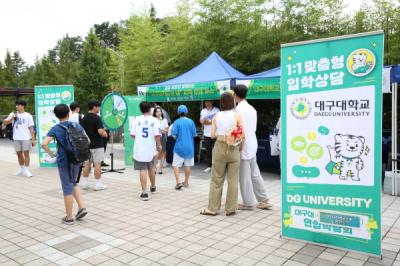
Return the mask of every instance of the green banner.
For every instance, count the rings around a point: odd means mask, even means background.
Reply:
[[[134,121],[135,117],[139,116],[142,114],[139,107],[139,103],[143,101],[143,97],[137,96],[124,96],[124,97],[126,101],[128,107],[129,105],[128,112],[128,116],[127,123],[124,124],[124,144],[125,164],[128,165],[132,165],[133,163],[133,147],[134,143],[133,139],[130,134],[130,128]]]
[[[63,103],[68,105],[74,101],[74,87],[71,85],[49,85],[45,86],[35,86],[35,99],[36,127],[38,142],[38,151],[40,167],[53,167],[57,164],[50,164],[44,161],[48,156],[46,152],[41,148],[41,145],[48,132],[58,121],[53,112],[54,107],[58,104]],[[55,142],[49,144],[50,149],[56,152],[57,146]]]
[[[138,95],[145,97],[147,101],[155,102],[184,101],[198,101],[215,99],[219,99],[221,92],[229,90],[230,86],[230,80],[223,80],[223,81],[196,83],[183,84],[160,86],[138,86]]]
[[[266,79],[262,79],[240,80],[236,80],[236,84],[243,84],[247,86],[248,88],[247,99],[279,99],[280,97],[280,78],[270,78]]]
[[[375,32],[283,45],[281,52],[281,61],[282,75],[281,79],[282,147],[282,236],[377,255],[381,255],[381,160],[383,39],[383,32]]]

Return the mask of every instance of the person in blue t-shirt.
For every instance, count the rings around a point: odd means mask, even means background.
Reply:
[[[171,134],[176,140],[174,150],[173,161],[172,165],[174,169],[174,172],[176,180],[176,184],[175,189],[180,190],[183,186],[188,187],[189,183],[189,179],[191,168],[194,164],[194,137],[196,137],[196,128],[194,122],[190,118],[186,117],[188,112],[188,108],[184,105],[180,105],[178,108],[178,114],[181,117],[174,122]],[[183,183],[180,182],[179,172],[179,168],[184,166],[185,178]]]
[[[63,147],[67,147],[66,130],[62,127],[58,125],[61,124],[67,126],[71,124],[84,132],[84,130],[78,123],[69,121],[69,107],[65,104],[59,104],[55,106],[54,111],[55,116],[59,119],[59,123],[51,128],[46,137],[42,145],[42,147],[51,158],[46,161],[53,162],[53,158],[56,157],[56,161],[58,166],[58,170],[62,188],[64,196],[64,200],[66,212],[66,216],[62,220],[63,224],[71,225],[75,222],[72,214],[73,206],[73,199],[75,199],[78,205],[79,209],[75,217],[78,221],[88,214],[84,205],[79,186],[77,186],[77,181],[79,173],[81,170],[81,164],[73,164],[68,161],[67,154]],[[57,156],[52,152],[48,146],[50,142],[54,141],[54,138],[58,143]]]

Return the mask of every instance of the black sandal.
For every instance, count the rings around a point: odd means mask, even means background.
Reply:
[[[62,223],[66,225],[73,225],[74,223],[74,219],[68,219],[66,215],[63,219],[62,217]]]

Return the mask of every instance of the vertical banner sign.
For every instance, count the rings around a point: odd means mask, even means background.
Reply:
[[[51,164],[46,162],[45,160],[48,156],[46,152],[41,148],[41,145],[48,132],[53,126],[59,122],[55,116],[53,112],[54,107],[58,104],[63,103],[68,105],[74,101],[74,87],[71,85],[50,85],[46,86],[35,86],[35,103],[36,125],[36,131],[38,142],[38,151],[40,167],[53,167],[57,164]],[[53,142],[49,144],[50,149],[55,153],[57,148],[57,143]]]
[[[130,134],[130,129],[135,117],[139,116],[142,114],[139,107],[140,102],[143,101],[143,98],[139,96],[124,96],[128,106],[128,116],[127,123],[124,124],[124,141],[125,165],[133,165],[133,147],[134,143],[133,139]]]
[[[281,50],[282,148],[282,236],[381,256],[381,159],[383,32],[375,32],[283,45]]]

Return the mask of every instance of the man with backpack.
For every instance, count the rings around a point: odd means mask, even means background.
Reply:
[[[82,186],[85,190],[89,189],[89,175],[92,162],[94,167],[94,176],[96,180],[94,190],[97,191],[106,189],[106,187],[101,181],[101,162],[104,161],[104,150],[103,139],[108,137],[107,133],[103,126],[103,124],[99,115],[101,103],[96,100],[90,100],[88,104],[88,113],[82,118],[81,124],[84,129],[90,140],[90,147],[91,157],[90,161],[86,161],[83,171],[83,179]]]
[[[62,220],[62,224],[71,225],[74,223],[73,212],[73,198],[77,203],[79,209],[74,219],[79,220],[86,216],[87,212],[84,206],[79,186],[77,186],[83,162],[87,160],[90,156],[89,145],[89,140],[82,127],[77,123],[69,121],[69,107],[64,104],[60,104],[54,107],[54,115],[59,119],[59,123],[51,128],[42,144],[42,148],[53,158],[56,157],[59,175],[64,196],[64,200],[66,212],[66,216]],[[55,139],[58,144],[57,154],[55,155],[48,145]]]
[[[12,125],[12,132],[11,136],[14,143],[14,147],[17,154],[19,164],[20,168],[14,175],[20,176],[33,177],[29,170],[30,160],[30,151],[31,147],[34,147],[36,143],[34,126],[34,122],[31,114],[25,111],[26,101],[19,99],[15,101],[16,108],[16,112],[12,112],[5,120],[3,123],[4,127],[10,124]]]

